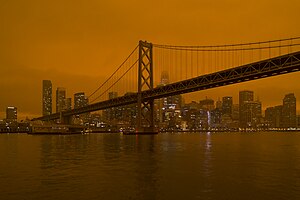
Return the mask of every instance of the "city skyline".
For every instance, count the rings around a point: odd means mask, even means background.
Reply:
[[[238,97],[239,98],[235,99],[232,94],[215,99],[208,96],[204,98],[196,100],[185,101],[184,95],[183,94],[180,101],[182,106],[190,104],[195,102],[201,106],[201,104],[208,104],[212,103],[211,108],[205,108],[211,110],[219,107],[222,111],[223,114],[233,115],[235,105],[239,106],[239,110],[243,110],[244,102],[250,103],[254,103],[259,102],[260,116],[267,117],[265,114],[270,108],[277,107],[286,101],[287,96],[292,95],[295,100],[295,106],[296,108],[296,99],[293,93],[286,93],[284,98],[282,98],[280,102],[275,105],[266,105],[262,106],[263,102],[259,100],[259,99],[255,91],[247,90],[246,89],[238,92]],[[52,96],[54,93],[52,88],[52,84],[51,80],[42,80],[42,96],[41,103],[42,101],[41,113],[42,114],[38,116],[42,116],[45,110],[49,113],[59,112],[67,110],[79,108],[88,105],[88,101],[87,97],[84,92],[76,92],[73,97],[67,97],[66,94],[67,88],[61,87],[56,87],[56,95]],[[164,71],[161,75],[161,82],[157,86],[165,84],[169,82],[169,77],[168,72]],[[108,99],[110,99],[118,97],[118,92],[108,92]],[[7,109],[13,106],[7,106],[5,115],[7,116]],[[296,116],[300,113],[296,109]],[[52,103],[49,109],[49,100]],[[160,100],[165,100],[169,98],[163,98]],[[18,120],[23,119],[23,117],[19,117]],[[73,98],[74,105],[71,103]],[[53,102],[52,99],[57,99]]]
[[[185,102],[185,103],[198,102],[202,100],[209,99],[214,99],[215,105],[220,98],[221,102],[225,97],[231,97],[232,103],[235,104],[239,104],[239,91],[251,91],[255,93],[255,97],[253,97],[253,101],[259,100],[262,104],[263,116],[265,110],[269,107],[275,107],[282,103],[282,98],[287,94],[294,93],[297,99],[296,92],[291,91],[287,92],[277,93],[277,96],[282,96],[277,99],[273,99],[272,104],[268,104],[264,101],[265,97],[269,96],[269,94],[262,95],[260,96],[257,91],[245,88],[240,90],[236,90],[236,93],[231,94],[225,93],[227,95],[221,96],[211,91],[216,90],[221,90],[217,88],[207,90],[203,91],[199,91],[187,94],[183,94],[182,96]],[[42,80],[45,81],[50,81],[51,86],[47,86],[51,88],[52,100],[51,109],[52,107],[52,113],[55,113],[57,110],[57,94],[58,90],[63,90],[63,96],[60,100],[60,106],[59,111],[67,109],[65,104],[68,100],[68,106],[70,102],[75,102],[68,107],[74,109],[75,103],[76,95],[83,95],[86,99],[85,92],[76,92],[72,94],[68,93],[68,95],[66,95],[68,88],[63,87],[55,85],[52,85],[52,80]],[[41,106],[39,112],[34,115],[29,115],[27,114],[23,115],[18,109],[18,120],[23,120],[29,118],[33,118],[43,116],[43,106]],[[5,119],[6,113],[5,108],[12,106],[16,107],[22,111],[22,107],[19,107],[9,103],[7,107],[0,108],[0,119]],[[164,83],[169,78],[168,72],[161,73],[161,83],[158,83],[157,86]],[[300,100],[296,101],[297,108],[296,114],[300,114]],[[43,83],[41,89],[41,98],[40,106],[43,101],[43,96],[44,92],[43,87]],[[117,92],[110,92],[108,95],[108,99],[110,98],[109,96],[113,95],[114,97],[118,96]],[[200,93],[206,93],[211,94],[210,96]],[[227,88],[233,86],[225,86],[221,88]],[[193,99],[193,95],[197,97],[197,99]],[[241,84],[250,84],[248,83],[238,83]],[[168,76],[167,78],[163,76]]]
[[[116,1],[100,1],[82,2],[77,0],[61,2],[57,0],[37,2],[32,0],[24,1],[6,1],[0,5],[0,24],[3,30],[0,34],[0,67],[1,71],[0,80],[0,91],[1,95],[0,104],[0,117],[5,117],[5,107],[13,105],[19,108],[18,113],[23,118],[40,116],[41,81],[48,79],[57,85],[67,88],[70,95],[83,90],[88,95],[98,87],[117,67],[140,39],[163,44],[190,44],[209,45],[261,41],[299,36],[300,32],[297,28],[299,14],[297,10],[298,1],[293,1],[289,4],[279,1],[253,1],[249,2],[229,1],[200,2],[192,0],[187,3],[176,0],[168,3],[155,0],[150,3],[139,2],[140,7],[148,7],[143,11],[136,9],[136,1],[117,2],[120,7],[115,7]],[[296,73],[272,78],[234,85],[185,95],[185,100],[201,99],[207,95],[215,99],[232,94],[237,94],[241,90],[247,89],[255,91],[261,100],[270,106],[278,104],[284,94],[294,92],[296,97],[300,95],[300,88],[297,81],[300,77],[300,73]],[[274,13],[282,13],[279,15],[271,14],[265,12],[270,4]],[[137,24],[146,23],[150,28],[141,29]],[[250,17],[244,13],[257,13]],[[267,92],[277,90],[268,95],[264,96]],[[249,30],[256,29],[255,35]],[[31,99],[24,99],[25,94]],[[155,9],[155,15],[144,13],[152,13]],[[164,10],[170,11],[167,15]],[[136,16],[147,16],[142,18]]]

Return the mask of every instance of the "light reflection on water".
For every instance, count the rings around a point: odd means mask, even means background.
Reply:
[[[300,133],[164,133],[153,136],[125,136],[117,134],[101,134],[58,136],[36,136],[21,134],[0,135],[0,189],[1,199],[300,199]]]

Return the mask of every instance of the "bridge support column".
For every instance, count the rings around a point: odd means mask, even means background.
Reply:
[[[64,113],[60,112],[60,123],[62,124],[66,124],[70,125],[72,122],[72,116],[63,116],[63,114]]]
[[[142,91],[145,90],[152,90],[154,81],[153,78],[153,50],[152,52],[153,47],[151,43],[143,42],[145,41],[140,41],[139,44],[139,52],[138,75],[138,90],[137,113],[137,131],[140,132],[154,132],[154,101],[153,99],[145,101],[142,96]]]

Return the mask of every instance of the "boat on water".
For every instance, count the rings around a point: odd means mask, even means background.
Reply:
[[[158,131],[153,130],[149,130],[145,129],[146,130],[137,131],[136,129],[132,128],[128,129],[125,129],[121,131],[123,135],[154,135],[158,134]]]

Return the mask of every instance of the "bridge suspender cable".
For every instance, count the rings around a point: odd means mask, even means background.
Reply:
[[[90,102],[92,103],[101,97],[114,86],[129,72],[137,63],[138,61],[137,59],[131,66],[131,67],[127,69],[125,73],[122,73],[124,74],[120,77],[109,87],[102,93],[92,101]]]

